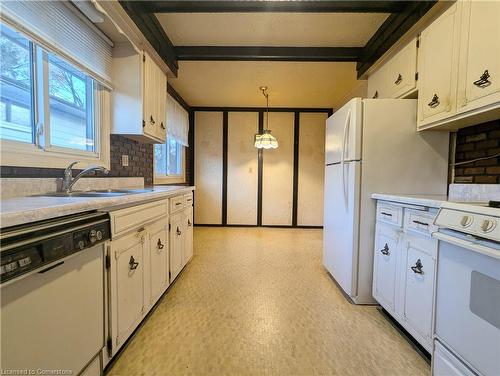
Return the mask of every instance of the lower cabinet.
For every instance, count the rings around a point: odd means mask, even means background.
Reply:
[[[435,209],[423,210],[417,210],[394,205],[391,208],[396,212],[401,212],[404,220],[393,225],[377,220],[374,253],[373,296],[387,312],[393,316],[427,351],[432,352],[432,331],[433,299],[437,251],[437,240],[432,238],[431,233],[435,230],[432,224],[435,213]],[[389,204],[385,202],[379,202],[378,207],[384,207],[385,212]]]
[[[175,214],[170,217],[170,283],[175,279],[182,269],[184,265],[184,258],[183,253],[185,232],[184,227],[183,212],[178,212],[180,213]]]
[[[184,258],[184,264],[190,261],[193,255],[193,207],[191,206],[186,208],[184,211],[184,220],[186,224],[186,228]]]
[[[154,305],[169,284],[169,255],[168,234],[167,229],[168,225],[168,221],[166,218],[151,225],[149,237],[150,271],[150,299],[149,301],[150,305]]]

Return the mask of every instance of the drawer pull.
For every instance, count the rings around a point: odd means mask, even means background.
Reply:
[[[485,70],[478,80],[474,81],[473,84],[478,87],[482,88],[491,85],[491,81],[489,81],[490,76],[491,77],[488,71],[489,70]]]
[[[164,244],[162,244],[161,239],[158,239],[157,246],[159,250],[162,250],[164,248]]]
[[[423,267],[423,265],[420,259],[419,258],[416,262],[415,266],[412,266],[411,269],[414,273],[419,274],[424,274]]]
[[[153,125],[155,124],[155,121],[152,115],[150,117],[150,124]]]
[[[388,255],[390,254],[388,244],[386,243],[383,249],[380,250],[380,252],[384,255]]]
[[[378,92],[379,91],[375,91],[374,95],[373,95],[372,99],[377,99],[379,95]]]
[[[180,203],[182,202],[178,202],[174,204],[177,206],[182,204]]]
[[[129,262],[129,266],[130,270],[134,270],[138,268],[139,262],[136,262],[133,256],[131,256]]]
[[[434,95],[431,100],[428,104],[429,107],[433,108],[437,107],[440,103],[439,98],[437,94],[434,94]]]
[[[177,227],[176,233],[179,237],[182,233],[179,228],[180,227]]]
[[[391,213],[381,212],[381,214],[385,216],[392,217],[392,214]]]
[[[427,223],[416,220],[413,220],[413,224],[414,223],[418,225],[429,226],[429,224]]]
[[[399,85],[402,81],[403,79],[401,74],[398,74],[398,76],[395,82],[394,83],[394,84]]]
[[[163,122],[161,122],[160,126],[162,130],[165,130],[166,128]]]
[[[188,227],[191,227],[192,225],[191,221],[188,219],[187,223]]]

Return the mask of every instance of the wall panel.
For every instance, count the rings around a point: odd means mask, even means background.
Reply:
[[[222,196],[223,166],[222,162],[223,148],[223,116],[222,112],[200,112],[195,112],[195,181],[196,187],[194,205],[195,203],[194,218],[195,224],[222,224]]]
[[[294,145],[294,113],[285,113],[271,112],[269,115],[269,128],[278,141],[279,147],[275,149],[264,150],[263,152],[262,211],[262,225],[292,225],[293,185]],[[264,125],[266,120],[266,114],[264,114]]]
[[[299,122],[300,126],[299,137],[298,186],[297,224],[300,226],[323,226],[323,200],[325,160],[324,153],[325,131],[327,114],[321,113],[301,113]]]
[[[229,112],[228,119],[227,192],[227,224],[257,225],[258,167],[257,150],[254,146],[254,136],[258,130],[258,112]]]

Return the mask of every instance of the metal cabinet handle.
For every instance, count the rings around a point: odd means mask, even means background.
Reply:
[[[164,248],[164,244],[162,244],[161,239],[158,239],[157,246],[159,250],[162,250]]]
[[[179,228],[178,226],[176,232],[177,235],[181,235],[182,233]]]
[[[129,266],[130,270],[134,270],[138,268],[139,262],[136,262],[133,256],[131,256],[129,262]]]
[[[374,99],[378,98],[379,94],[378,95],[378,91],[375,91],[374,95],[373,95],[372,99]]]
[[[150,117],[150,124],[154,125],[155,123],[155,121],[152,115]]]
[[[440,103],[439,98],[437,94],[434,94],[434,95],[431,100],[428,104],[429,107],[433,108],[437,107]]]
[[[478,80],[477,80],[472,83],[476,86],[481,88],[489,86],[491,83],[491,81],[489,81],[490,76],[491,77],[488,71],[489,70],[485,70]]]
[[[417,220],[413,220],[413,223],[420,225],[429,226],[429,223],[422,222]]]
[[[402,81],[403,79],[401,74],[398,74],[398,76],[395,82],[394,83],[394,84],[399,85]]]
[[[382,215],[392,217],[392,214],[391,213],[381,212]]]
[[[182,202],[178,202],[174,204],[177,206],[182,204],[180,203]]]
[[[162,130],[165,130],[166,128],[163,122],[161,122],[160,126]]]
[[[383,249],[380,250],[380,252],[384,255],[388,255],[390,254],[389,249],[389,247],[387,243],[386,243]]]
[[[188,219],[187,223],[188,227],[191,227],[192,225],[191,221]]]
[[[423,267],[423,265],[420,259],[419,258],[416,262],[415,266],[412,266],[411,269],[414,273],[419,274],[424,274]]]

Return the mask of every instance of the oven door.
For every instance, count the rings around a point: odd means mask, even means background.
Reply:
[[[434,236],[440,239],[439,246],[435,317],[435,336],[450,349],[469,366],[481,375],[490,376],[500,376],[500,247],[498,243],[478,241],[438,233]]]

